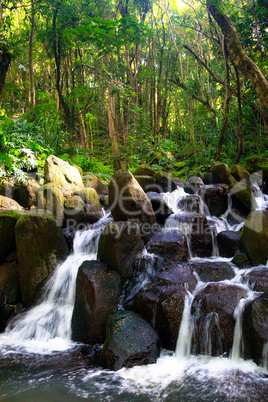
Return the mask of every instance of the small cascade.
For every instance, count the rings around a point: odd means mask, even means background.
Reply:
[[[144,288],[147,284],[151,283],[152,278],[154,277],[156,273],[160,268],[162,259],[155,254],[148,252],[145,247],[137,260],[135,270],[135,276],[130,279],[128,285],[126,289],[126,296],[124,302],[131,300],[138,294],[140,290]]]
[[[185,298],[184,305],[184,309],[181,323],[178,337],[177,342],[175,354],[177,359],[186,359],[190,357],[191,349],[191,343],[193,328],[193,324],[191,318],[191,308],[194,297],[188,290]]]
[[[263,362],[263,368],[267,370],[268,370],[268,343],[267,341],[264,345],[262,354]]]
[[[181,212],[181,210],[178,206],[179,200],[187,196],[187,194],[184,190],[183,188],[179,187],[177,189],[170,193],[161,193],[163,199],[171,210],[175,213]]]
[[[193,258],[193,254],[191,246],[191,233],[190,226],[188,223],[179,221],[176,217],[176,214],[172,214],[172,215],[168,217],[165,223],[165,229],[177,229],[182,231],[182,232],[185,236],[187,242],[190,260],[191,259]]]
[[[249,293],[248,297],[244,299],[244,298],[240,299],[239,303],[238,304],[234,311],[234,317],[236,321],[234,331],[233,345],[232,348],[230,355],[230,359],[233,361],[238,362],[242,360],[243,350],[242,329],[242,322],[244,310],[247,303],[255,298],[255,294],[253,292],[249,292]]]
[[[257,205],[257,209],[259,210],[263,210],[264,208],[268,206],[268,195],[262,193],[261,188],[260,190],[259,184],[255,181],[254,180],[252,184],[253,188],[253,192],[255,200]]]
[[[219,317],[218,313],[214,312],[210,312],[206,317],[206,325],[205,323],[203,338],[201,346],[201,353],[204,350],[205,355],[210,356],[215,355],[219,356],[222,355],[223,350],[222,349],[222,339],[219,322]],[[213,343],[217,344],[215,352],[212,354],[213,351],[212,348]]]
[[[82,263],[86,260],[91,260],[96,259],[99,238],[104,226],[107,222],[107,218],[101,218],[103,219],[93,226],[88,230],[76,232],[73,245],[74,251],[62,264],[58,266],[49,280],[46,285],[44,293],[38,305],[34,307],[26,313],[16,317],[14,321],[9,324],[5,332],[0,338],[0,344],[14,346],[18,345],[23,346],[33,346],[33,342],[38,347],[42,343],[53,344],[57,343],[52,341],[59,338],[67,343],[71,341],[71,320],[75,300],[76,278],[78,270]]]

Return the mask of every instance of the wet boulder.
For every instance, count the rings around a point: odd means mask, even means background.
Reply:
[[[186,193],[192,194],[196,194],[204,184],[202,179],[200,177],[196,176],[191,176],[185,181],[184,186],[183,186]]]
[[[19,204],[25,208],[29,208],[36,205],[37,203],[37,191],[39,187],[39,184],[34,180],[30,180],[28,181],[16,184],[15,188],[14,189],[14,198]]]
[[[149,199],[150,199],[154,213],[155,213],[156,219],[158,223],[163,225],[168,217],[174,212],[169,208],[162,195],[158,193],[154,192],[147,192],[146,194]]]
[[[165,227],[175,227],[178,229],[183,231],[188,238],[189,242],[189,246],[194,257],[195,256],[204,257],[208,257],[212,255],[213,245],[212,240],[212,232],[209,224],[207,219],[204,215],[193,213],[185,212],[181,212],[173,215],[167,219]]]
[[[250,288],[251,290],[259,292],[263,292],[268,291],[268,267],[266,266],[259,266],[245,271],[242,275],[242,283],[247,284]]]
[[[188,247],[186,238],[182,231],[177,229],[163,229],[158,233],[154,234],[149,241],[146,247],[150,253],[154,253],[162,257],[167,261],[171,261],[178,262],[187,261],[189,257]]]
[[[159,302],[157,306],[155,321],[155,327],[157,331],[161,341],[162,347],[171,350],[175,351],[178,336],[182,319],[184,309],[184,305],[185,297],[187,293],[184,287],[179,287],[177,291],[170,296]]]
[[[195,194],[190,194],[192,195],[187,195],[179,199],[178,204],[178,208],[184,211],[190,212],[194,212],[200,214],[201,214],[202,210],[201,199],[199,195]]]
[[[150,226],[156,223],[156,219],[149,199],[139,184],[131,173],[125,169],[117,170],[112,177],[108,187],[109,189],[109,203],[112,215],[115,221],[121,221],[134,220],[143,226],[145,224]]]
[[[161,171],[159,171],[155,173],[156,183],[156,188],[157,188],[159,193],[166,192],[171,192],[177,189],[177,185],[170,173],[168,173]]]
[[[64,214],[64,198],[62,192],[53,184],[49,183],[38,188],[37,193],[37,208],[40,210],[44,210],[47,214],[51,213],[56,219],[56,220],[60,226],[63,222]]]
[[[249,358],[254,360],[258,364],[263,364],[263,354],[264,348],[268,341],[268,293],[267,291],[261,295],[254,300],[247,304],[244,311],[242,323],[243,337],[245,348],[245,358]]]
[[[106,334],[106,326],[108,318],[116,311],[121,291],[121,279],[119,274],[115,271],[109,269],[106,263],[96,261],[85,261],[79,268],[77,277],[75,303],[73,312],[71,325],[72,329],[72,340],[88,344],[104,343]]]
[[[233,185],[231,186],[230,191],[230,195],[232,203],[232,208],[240,214],[242,214],[242,216],[247,217],[249,213],[256,210],[257,206],[251,186],[244,180],[240,182],[237,182]]]
[[[196,261],[190,261],[186,264],[191,270],[197,273],[201,281],[206,282],[217,282],[225,280],[234,278],[235,274],[234,270],[231,264],[227,262],[221,261],[206,260],[206,261],[202,260]]]
[[[84,191],[91,190],[96,193],[94,189],[87,189],[82,191],[81,196],[73,195],[65,200],[64,205],[64,210],[65,226],[68,226],[68,220],[71,220],[75,222],[75,225],[79,225],[81,223],[88,223],[92,224],[96,222],[103,217],[103,211],[97,197],[96,204],[88,200],[84,194]]]
[[[21,215],[20,211],[2,211],[0,214],[0,264],[4,262],[11,252],[12,253],[16,249],[15,234],[15,226],[17,222]]]
[[[235,178],[236,181],[246,180],[250,180],[250,174],[247,169],[243,166],[238,164],[234,164],[233,166],[232,164],[230,171],[231,175]]]
[[[212,173],[212,178],[213,184],[223,184],[230,185],[234,183],[235,181],[230,172],[230,170],[227,164],[223,163],[218,163],[213,166]]]
[[[244,251],[248,257],[253,266],[256,265],[266,264],[268,259],[268,211],[255,211],[248,216],[242,229],[241,235],[239,243],[240,249]]]
[[[161,286],[168,286],[175,285],[186,288],[191,292],[193,292],[197,284],[197,280],[194,274],[193,275],[193,270],[191,266],[187,264],[179,265],[175,265],[171,264],[171,267],[166,268],[164,271],[157,275],[158,283]]]
[[[73,166],[59,158],[55,157],[54,155],[50,155],[46,160],[44,169],[45,179],[45,184],[50,183],[55,185],[62,193],[64,197],[68,197],[75,191],[83,189],[84,185],[80,174],[77,168]]]
[[[214,216],[219,217],[225,213],[228,210],[229,202],[228,188],[227,187],[223,185],[218,184],[216,185],[210,185],[204,186],[200,189],[199,193],[201,196],[203,201],[207,207],[211,216]]]
[[[109,222],[105,227],[100,237],[98,249],[98,259],[103,262],[107,263],[110,268],[118,272],[122,278],[124,283],[133,273],[135,262],[137,258],[144,248],[141,236],[139,225],[134,222]]]
[[[85,188],[91,188],[95,190],[99,196],[106,195],[108,195],[108,184],[103,180],[97,176],[92,175],[88,173],[84,173],[82,176],[82,178]]]
[[[55,220],[51,215],[41,214],[22,215],[18,220],[15,226],[15,234],[17,249],[17,254],[19,266],[19,273],[22,296],[22,301],[25,306],[29,307],[33,305],[39,295],[41,290],[49,276],[53,272],[57,265],[67,257],[68,253],[68,248],[61,229],[57,224]]]
[[[0,195],[0,211],[4,211],[13,210],[21,211],[23,208],[14,200],[10,198]]]
[[[197,293],[193,301],[191,311],[195,325],[193,336],[193,352],[198,354],[203,353],[215,355],[220,355],[224,353],[229,353],[233,344],[233,337],[235,324],[234,311],[241,298],[246,298],[247,294],[246,290],[239,286],[222,283],[209,283]]]
[[[135,175],[144,176],[148,176],[155,177],[156,173],[156,171],[149,165],[145,164],[141,164],[134,172],[133,174]]]
[[[123,367],[130,368],[135,366],[155,363],[160,353],[160,343],[157,334],[151,325],[141,318],[132,312],[121,310],[113,314],[110,318],[107,325],[106,338],[101,355],[101,363],[104,368],[117,371]]]
[[[240,232],[238,232],[227,230],[228,231],[223,231],[217,234],[217,242],[219,253],[220,256],[229,258],[234,256],[237,252],[239,248],[239,246]]]
[[[156,178],[152,176],[139,175],[135,175],[134,177],[145,192],[153,191],[157,190],[156,183]]]
[[[231,262],[237,267],[240,269],[251,268],[252,266],[252,265],[249,260],[246,254],[242,253],[237,253],[233,258]]]

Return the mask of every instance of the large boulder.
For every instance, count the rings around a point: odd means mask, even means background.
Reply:
[[[134,172],[133,174],[136,175],[146,176],[150,176],[155,177],[156,173],[156,171],[149,165],[145,164],[141,164]]]
[[[247,167],[251,174],[252,173],[257,172],[261,172],[264,180],[268,180],[268,159],[265,157],[263,157],[255,155],[255,156],[250,157],[247,161]]]
[[[177,189],[177,185],[174,179],[171,175],[172,174],[161,171],[159,171],[155,173],[156,183],[156,188],[157,188],[159,193],[166,192],[172,192]]]
[[[2,211],[0,214],[0,264],[5,261],[8,256],[12,252],[16,249],[15,234],[15,226],[17,222],[21,215],[20,211]]]
[[[160,343],[157,334],[150,324],[132,312],[124,311],[120,310],[113,314],[110,318],[107,325],[107,333],[106,340],[103,347],[101,355],[101,363],[103,367],[112,370],[118,370],[124,367],[129,368],[134,366],[155,363],[160,354]]]
[[[228,230],[226,231],[221,231],[217,236],[217,242],[219,253],[220,256],[229,258],[234,256],[237,252],[239,247],[240,232],[237,232]]]
[[[15,227],[15,234],[19,267],[20,284],[21,288],[23,304],[27,307],[33,306],[42,288],[49,276],[54,270],[60,261],[66,258],[68,254],[68,248],[60,227],[57,224],[55,220],[51,215],[42,214],[22,215],[18,220]]]
[[[184,305],[185,297],[187,293],[184,287],[180,287],[177,291],[170,296],[159,302],[157,306],[155,321],[155,327],[158,332],[161,342],[162,346],[167,349],[175,351],[178,336],[182,319],[184,309]]]
[[[268,258],[268,211],[255,211],[248,216],[242,229],[241,235],[239,243],[242,250],[244,250],[253,266],[262,264],[266,265]]]
[[[200,194],[204,203],[205,203],[208,209],[211,216],[214,216],[219,217],[225,213],[228,210],[229,202],[228,188],[227,187],[223,185],[218,184],[216,185],[211,185],[203,186],[200,190]]]
[[[249,358],[254,360],[258,364],[264,363],[263,360],[263,352],[264,348],[268,341],[268,293],[267,291],[246,305],[243,316],[242,324],[244,345],[245,345],[245,358]]]
[[[97,176],[95,176],[89,173],[83,173],[82,178],[85,188],[92,188],[96,191],[99,196],[104,195],[108,195],[108,184],[103,180]]]
[[[200,177],[196,176],[191,176],[185,181],[184,186],[183,186],[186,193],[192,194],[196,194],[204,184],[202,179]]]
[[[223,184],[230,185],[234,183],[235,181],[230,172],[230,170],[227,164],[223,163],[218,163],[213,166],[212,173],[212,180],[214,184]]]
[[[45,179],[45,184],[50,183],[54,184],[62,193],[64,197],[70,196],[73,192],[85,188],[80,174],[77,168],[71,165],[67,162],[65,162],[59,158],[55,157],[54,155],[50,155],[46,160],[44,169]]]
[[[172,215],[167,219],[165,227],[176,227],[176,228],[183,231],[188,238],[190,250],[193,256],[208,257],[212,255],[213,247],[213,243],[212,232],[209,224],[207,218],[203,215],[195,213],[183,212]]]
[[[205,260],[199,260],[195,261],[190,261],[186,264],[191,270],[197,273],[201,281],[206,282],[217,282],[225,280],[234,278],[235,274],[234,270],[231,264],[227,262],[221,261]]]
[[[199,214],[202,213],[202,209],[201,200],[200,196],[196,194],[189,194],[179,199],[177,207],[183,211],[199,213]]]
[[[71,322],[72,330],[72,338],[74,341],[89,344],[103,343],[106,335],[106,327],[107,321],[110,316],[117,308],[121,291],[121,280],[120,276],[116,271],[110,270],[105,263],[97,261],[85,261],[79,268],[77,277],[75,303]]]
[[[39,187],[39,185],[35,180],[31,179],[31,180],[24,182],[21,183],[17,183],[14,189],[14,198],[19,204],[25,208],[29,208],[36,205],[37,203],[37,191]]]
[[[114,173],[109,184],[109,202],[112,215],[115,221],[121,221],[134,220],[142,224],[146,224],[150,226],[156,223],[156,219],[149,199],[141,187],[131,173],[125,168]]]
[[[7,197],[0,195],[0,211],[15,210],[21,211],[23,208],[14,200],[8,197]]]
[[[159,224],[163,225],[168,217],[174,212],[169,208],[162,195],[158,193],[154,192],[147,192],[146,194],[149,199],[150,199],[154,213],[155,213],[156,219]]]
[[[232,348],[235,323],[234,315],[234,311],[241,298],[247,298],[247,292],[244,288],[234,285],[223,283],[209,283],[200,291],[196,295],[193,301],[191,311],[195,325],[193,337],[193,351],[198,354],[201,353],[209,354],[217,356],[225,353],[229,353]]]
[[[151,238],[146,247],[150,253],[154,253],[162,257],[167,261],[171,261],[178,262],[187,261],[189,257],[188,247],[186,238],[182,231],[177,229],[163,229],[158,233],[154,234]]]
[[[243,166],[238,164],[234,164],[233,166],[232,164],[230,171],[231,175],[235,178],[236,181],[240,181],[245,179],[246,180],[250,180],[250,174],[247,169]]]
[[[255,267],[249,270],[247,270],[243,273],[241,277],[242,279],[242,283],[244,283],[248,285],[253,291],[262,292],[268,291],[268,267],[266,266],[258,266],[260,267]]]
[[[14,186],[13,182],[6,180],[8,179],[2,178],[0,180],[0,195],[3,196],[10,198],[13,198],[13,194]]]
[[[232,263],[233,264],[240,269],[252,268],[252,265],[247,256],[245,253],[240,253],[240,252],[236,254],[231,261]]]
[[[181,287],[186,288],[191,292],[193,292],[197,284],[197,279],[193,273],[193,269],[188,265],[171,264],[171,266],[166,268],[165,270],[157,275],[158,282],[160,286],[167,286],[176,285]]]
[[[247,217],[249,213],[256,210],[257,206],[252,189],[248,182],[245,180],[240,181],[242,182],[237,182],[231,186],[230,191],[230,195],[232,203],[232,209],[233,209],[239,213],[243,215],[241,216]]]
[[[101,206],[97,198],[96,204],[91,202],[91,200],[86,197],[87,193],[92,191],[97,192],[93,189],[86,189],[79,192],[80,195],[73,195],[65,200],[64,205],[64,210],[65,226],[69,226],[67,221],[70,220],[77,225],[81,223],[88,223],[92,224],[97,222],[101,218],[104,216],[103,211]],[[82,200],[81,196],[84,198]]]
[[[57,188],[55,184],[49,183],[39,187],[37,191],[37,206],[38,210],[43,210],[46,214],[51,214],[55,217],[57,222],[61,225],[63,221],[64,215],[64,198],[62,192]]]
[[[98,259],[108,264],[110,268],[118,272],[121,276],[123,281],[126,281],[133,273],[135,262],[138,256],[142,251],[144,247],[141,237],[140,229],[138,224],[134,222],[109,222],[105,227],[100,237],[98,249]]]

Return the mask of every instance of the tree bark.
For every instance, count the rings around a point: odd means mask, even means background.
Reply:
[[[236,29],[230,19],[225,15],[220,12],[217,6],[215,6],[215,0],[206,0],[207,6],[209,11],[221,29],[225,38],[226,44],[230,58],[234,66],[246,76],[251,81],[254,86],[259,97],[264,106],[268,107],[268,82],[265,78],[261,71],[258,67],[247,55],[240,42],[238,34]]]
[[[11,60],[11,55],[8,51],[4,51],[3,49],[2,54],[0,51],[0,104],[2,100],[2,96],[6,78],[7,73]]]
[[[33,41],[34,37],[35,21],[35,19],[34,0],[31,0],[31,27],[29,43],[29,82],[30,86],[29,91],[29,101],[31,110],[33,110],[35,106],[35,89],[34,80],[33,59]]]

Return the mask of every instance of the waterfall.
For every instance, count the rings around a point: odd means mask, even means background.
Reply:
[[[178,337],[177,342],[175,354],[178,359],[184,359],[190,357],[191,349],[191,341],[193,329],[193,326],[191,318],[191,307],[194,297],[191,293],[187,291],[185,298],[184,305],[184,309],[181,323]]]
[[[244,298],[240,299],[240,300],[234,311],[234,317],[236,321],[235,325],[234,332],[233,344],[230,356],[231,360],[238,362],[242,359],[241,355],[243,351],[242,330],[242,322],[244,310],[247,303],[252,300],[256,297],[254,293],[250,291],[248,297],[244,299]]]
[[[171,210],[175,213],[181,212],[181,210],[178,206],[179,200],[187,195],[183,188],[179,187],[177,189],[170,193],[161,193],[163,199]]]
[[[262,358],[263,356],[263,368],[267,370],[268,370],[268,342],[266,342],[263,347]]]
[[[61,338],[62,345],[70,343],[71,339],[71,320],[75,300],[76,280],[78,269],[85,260],[91,260],[96,259],[99,238],[104,226],[107,222],[107,218],[103,218],[96,224],[91,226],[88,230],[76,232],[74,240],[73,253],[61,264],[56,268],[53,274],[47,283],[42,297],[37,305],[25,313],[16,317],[8,326],[5,332],[0,338],[0,345],[11,346],[35,346],[44,348],[44,342],[49,348],[49,344],[56,344],[55,339]]]

